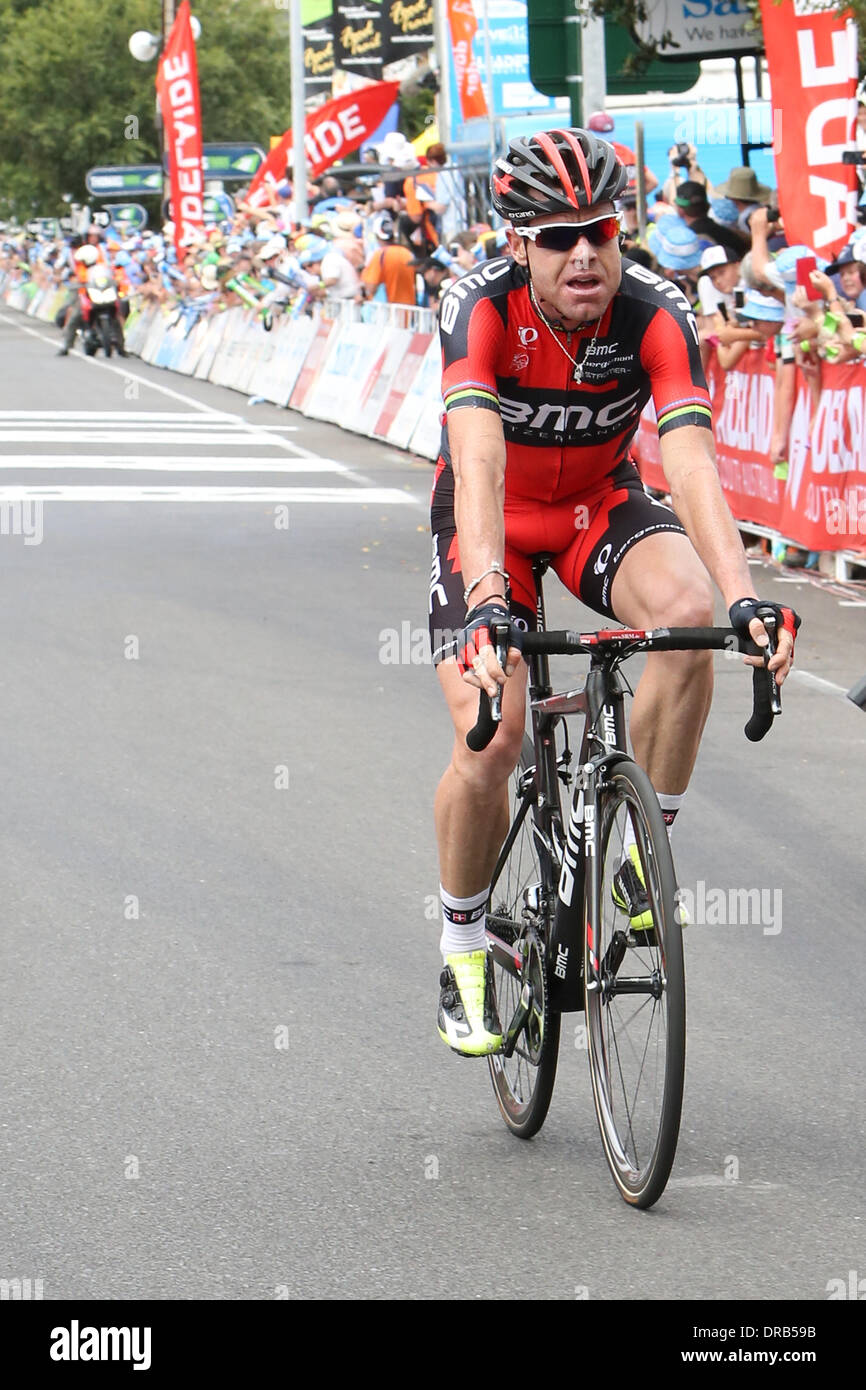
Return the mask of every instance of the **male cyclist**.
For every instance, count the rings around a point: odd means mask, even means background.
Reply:
[[[712,624],[714,579],[737,630],[766,645],[743,547],[722,493],[715,464],[711,411],[693,313],[678,287],[621,256],[614,204],[628,178],[609,143],[586,131],[571,128],[515,139],[493,168],[492,204],[508,225],[508,256],[485,264],[456,283],[442,298],[440,317],[446,422],[432,496],[433,565],[430,600],[431,635],[439,679],[456,729],[452,760],[439,785],[435,804],[443,909],[439,1036],[459,1053],[477,1055],[498,1051],[503,1039],[486,968],[484,925],[492,871],[508,825],[507,783],[519,757],[525,719],[526,666],[520,660],[521,632],[535,626],[535,593],[529,556],[545,550],[564,585],[591,608],[631,628]],[[710,652],[650,654],[636,692],[629,726],[636,759],[649,772],[669,827],[682,803],[711,701],[713,672]],[[647,496],[627,452],[642,410],[652,397],[674,512]],[[636,848],[631,846],[616,881],[634,931],[652,926]],[[486,751],[470,753],[464,737],[476,720],[479,685],[492,695],[503,685],[503,720]],[[780,643],[769,665],[780,685],[792,666],[796,614],[776,606]],[[511,626],[504,672],[489,641],[489,625],[506,620]],[[453,657],[447,634],[459,633]]]

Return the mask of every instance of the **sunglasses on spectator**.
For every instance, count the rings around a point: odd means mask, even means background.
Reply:
[[[515,227],[514,231],[520,236],[530,240],[541,249],[562,252],[572,250],[581,238],[585,236],[592,245],[597,247],[605,244],[619,235],[621,228],[619,215],[610,215],[601,218],[579,223],[558,223],[548,224],[542,227]]]

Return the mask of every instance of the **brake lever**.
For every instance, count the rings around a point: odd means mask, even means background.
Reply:
[[[777,624],[775,614],[769,613],[761,618],[768,636],[768,642],[766,650],[765,669],[777,649]],[[767,677],[769,682],[770,706],[773,716],[780,714],[782,709],[780,688],[776,682],[774,673],[767,671]]]

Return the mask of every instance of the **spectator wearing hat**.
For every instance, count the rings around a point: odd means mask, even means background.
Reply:
[[[685,181],[678,186],[674,200],[674,205],[679,216],[699,235],[738,254],[740,258],[748,247],[747,237],[739,230],[724,226],[713,220],[709,213],[709,202],[705,187],[694,181]]]
[[[698,292],[699,300],[697,317],[702,361],[706,372],[708,368],[711,351],[720,341],[719,332],[727,325],[734,325],[736,318],[736,301],[734,292],[740,281],[741,260],[738,254],[721,245],[712,244],[703,251],[700,263],[701,275],[698,281]]]
[[[724,304],[728,317],[732,319],[735,309],[734,291],[740,281],[741,256],[734,250],[719,244],[713,244],[704,250],[701,257],[700,266],[703,273],[698,282],[698,288],[701,311],[703,315],[715,315],[719,310],[719,305]]]
[[[395,243],[395,224],[390,214],[382,212],[373,221],[373,231],[378,243],[362,272],[361,279],[365,298],[379,297],[383,291],[385,299],[390,303],[416,305],[416,282],[415,259],[411,250],[404,245]]]
[[[694,307],[698,301],[697,284],[702,252],[712,243],[706,238],[699,235],[678,216],[665,214],[650,228],[648,234],[648,247],[658,263],[664,276],[676,282]]]
[[[757,206],[770,204],[773,196],[773,190],[759,182],[755,172],[750,166],[738,166],[731,170],[727,180],[715,189],[716,196],[728,198],[737,206],[739,213],[739,227],[744,231],[749,231],[751,216]]]
[[[854,247],[849,243],[842,250],[834,261],[826,267],[825,274],[829,277],[833,277],[842,305],[846,311],[866,308],[866,267],[857,255]]]
[[[747,351],[763,349],[779,331],[784,318],[784,306],[775,298],[750,289],[745,296],[743,306],[739,311],[740,324],[726,325],[719,329],[717,353],[720,365],[726,370],[732,369]]]

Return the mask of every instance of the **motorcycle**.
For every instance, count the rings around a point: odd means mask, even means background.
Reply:
[[[94,356],[101,345],[106,356],[111,357],[112,349],[116,347],[119,355],[125,356],[117,288],[110,271],[105,265],[93,265],[87,276],[86,284],[81,291],[81,304],[84,321],[83,349],[86,356]]]

